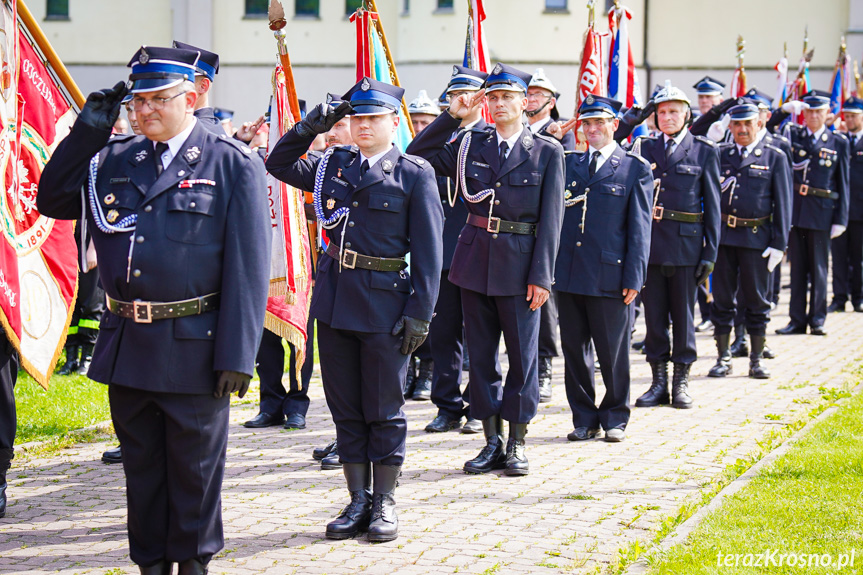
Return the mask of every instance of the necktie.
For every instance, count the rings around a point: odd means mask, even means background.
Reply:
[[[499,155],[499,165],[502,166],[505,161],[509,147],[507,141],[500,142],[499,150],[500,148]]]
[[[856,135],[852,135],[851,138],[851,146],[853,149],[856,145],[857,137]]]
[[[155,147],[155,159],[157,176],[162,174],[163,169],[162,155],[167,151],[169,147],[166,143],[162,142],[158,142]]]
[[[597,161],[601,153],[598,151],[594,151],[592,155],[591,160],[589,166],[589,175],[591,178],[595,175],[597,167]]]
[[[675,143],[673,139],[668,139],[666,142],[666,148],[665,152],[667,160],[672,154],[674,143]]]
[[[361,170],[360,168],[361,176],[361,177],[365,175],[369,169],[369,165],[368,160],[364,160],[361,165]]]
[[[748,156],[749,155],[748,148],[744,147],[741,147],[740,150],[741,157],[745,160]]]

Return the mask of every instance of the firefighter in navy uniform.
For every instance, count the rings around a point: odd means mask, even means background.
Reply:
[[[462,428],[462,433],[477,433],[481,431],[481,423],[469,415],[469,384],[461,391],[464,342],[463,314],[460,288],[449,280],[449,274],[460,233],[464,227],[469,212],[465,202],[459,195],[454,180],[444,176],[438,176],[437,181],[445,216],[443,235],[443,265],[441,276],[440,291],[435,309],[435,316],[430,327],[429,340],[434,360],[434,370],[431,399],[438,409],[437,416],[424,428],[428,432],[445,432],[459,427],[463,415],[468,419]],[[476,93],[487,78],[487,74],[454,64],[452,75],[445,92],[449,100]],[[482,109],[477,108],[471,115],[463,119],[456,130],[485,130],[487,125],[482,116]],[[454,130],[449,140],[454,140],[459,133]]]
[[[693,316],[697,286],[706,281],[714,266],[719,241],[719,173],[718,150],[715,144],[707,138],[691,135],[685,127],[690,115],[690,102],[683,92],[668,83],[655,97],[657,124],[664,135],[652,138],[639,138],[632,147],[652,166],[655,184],[652,231],[649,265],[642,295],[647,331],[644,348],[652,370],[651,388],[636,401],[637,407],[650,407],[669,403],[676,408],[691,408],[693,403],[688,393],[689,368],[697,358]],[[673,362],[672,394],[669,399],[667,365],[669,360]],[[672,322],[673,347],[669,337],[669,316]]]
[[[845,135],[849,141],[850,156],[849,167],[850,176],[848,225],[846,232],[831,241],[833,300],[828,308],[828,312],[844,311],[849,298],[854,312],[863,312],[863,100],[855,96],[845,101],[843,107],[843,115],[847,129]]]
[[[790,130],[794,168],[792,224],[788,245],[791,262],[791,294],[789,308],[790,321],[788,325],[775,331],[780,334],[806,334],[807,324],[811,335],[826,335],[824,324],[827,313],[827,286],[830,240],[844,234],[848,223],[849,207],[849,142],[843,134],[830,131],[825,124],[830,102],[828,94],[813,90],[803,98],[802,103],[805,126],[791,125]],[[807,291],[809,291],[809,301],[807,314]]]
[[[487,443],[478,456],[464,464],[466,473],[484,473],[504,467],[506,475],[526,475],[530,470],[524,447],[527,425],[536,413],[539,400],[538,365],[539,310],[550,294],[563,214],[563,149],[556,140],[533,134],[522,124],[530,75],[499,62],[485,81],[485,90],[453,99],[450,108],[414,139],[408,150],[430,160],[439,174],[459,180],[459,193],[466,202],[469,213],[455,250],[449,280],[461,289],[467,343],[470,350],[470,408],[472,417],[482,420]],[[484,103],[486,97],[495,126],[461,131],[455,141],[450,138],[461,122]],[[502,380],[497,353],[502,332],[510,360],[505,385]],[[509,440],[503,445],[503,420],[509,421]]]
[[[613,139],[617,127],[620,102],[589,94],[577,112],[589,147],[587,152],[566,154],[565,216],[555,271],[555,288],[560,314],[561,346],[564,352],[566,393],[573,413],[574,430],[567,436],[572,442],[592,439],[603,427],[607,442],[623,441],[630,413],[629,405],[630,378],[629,347],[632,315],[630,307],[644,284],[650,248],[653,179],[649,164],[640,156],[623,150]],[[595,405],[594,347],[600,362],[605,395],[599,407]],[[576,121],[569,121],[562,128],[573,129]]]
[[[19,366],[18,355],[8,338],[3,331],[0,335],[0,518],[5,517],[7,509],[7,474],[14,456],[14,440],[16,435],[17,423],[14,389],[17,378]]]
[[[718,355],[717,362],[707,374],[712,377],[723,377],[732,373],[730,335],[735,316],[735,306],[744,306],[745,326],[751,338],[749,377],[761,379],[769,378],[769,373],[761,364],[770,309],[769,294],[770,273],[781,260],[785,251],[791,212],[791,186],[788,159],[784,151],[768,142],[767,138],[759,138],[760,124],[758,107],[750,102],[728,109],[729,126],[734,142],[720,145],[721,198],[722,222],[719,250],[713,276],[713,305],[711,312]]]
[[[89,377],[108,385],[112,419],[122,446],[127,489],[130,556],[145,575],[169,574],[175,562],[181,575],[206,573],[208,560],[222,548],[221,489],[227,444],[230,393],[245,393],[253,373],[256,347],[262,328],[269,281],[269,231],[263,163],[249,148],[206,130],[192,115],[197,96],[192,83],[197,52],[173,48],[141,47],[131,62],[132,103],[145,136],[108,139],[127,87],[123,84],[90,95],[70,134],[61,142],[42,174],[37,201],[40,213],[59,219],[80,218],[82,185],[88,196],[87,223],[93,235],[108,309],[103,317]]]
[[[363,77],[345,96],[340,105],[320,104],[280,140],[268,156],[267,167],[272,175],[298,188],[314,190],[314,207],[319,224],[330,230],[331,241],[319,262],[310,313],[317,319],[319,352],[325,396],[336,426],[338,450],[352,502],[326,527],[327,538],[345,539],[367,529],[370,541],[390,541],[399,536],[394,493],[405,455],[407,433],[403,389],[408,358],[426,338],[438,293],[442,255],[443,214],[431,165],[423,159],[403,154],[392,144],[404,89]],[[301,159],[316,135],[328,131],[337,121],[352,111],[351,132],[356,147],[330,147],[321,158]],[[410,276],[407,271],[406,253],[410,252]]]

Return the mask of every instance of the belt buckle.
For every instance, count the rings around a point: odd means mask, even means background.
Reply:
[[[664,207],[662,206],[654,206],[653,211],[653,219],[657,221],[658,221],[662,220],[664,212]]]
[[[737,217],[732,215],[728,215],[727,218],[727,226],[730,228],[736,228],[737,224]]]
[[[342,264],[345,268],[350,269],[355,269],[358,255],[357,251],[349,250],[344,250],[342,257]]]
[[[500,230],[501,220],[500,218],[493,217],[489,217],[487,225],[486,230],[491,233],[499,233]]]
[[[135,323],[147,324],[152,323],[152,311],[151,302],[132,301],[133,311],[133,319]],[[143,318],[139,313],[140,308],[141,309],[145,310],[146,314]]]
[[[807,184],[801,184],[799,190],[799,194],[803,196],[807,196],[809,187]]]

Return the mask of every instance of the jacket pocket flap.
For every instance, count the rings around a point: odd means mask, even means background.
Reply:
[[[218,311],[211,311],[202,314],[183,317],[174,319],[174,339],[214,340],[215,336],[219,317]]]
[[[541,177],[539,172],[515,172],[510,174],[509,179],[509,184],[512,186],[535,186],[540,184]]]
[[[676,167],[676,173],[680,174],[699,175],[702,173],[702,168],[699,166],[678,164]]]
[[[397,272],[373,272],[371,274],[371,287],[377,289],[397,291],[405,293],[410,293],[410,280],[406,275],[403,279]]]
[[[600,191],[605,194],[620,196],[624,195],[625,191],[625,186],[621,184],[610,183],[602,185]]]
[[[622,266],[623,257],[622,256],[610,251],[603,250],[601,253],[601,263],[606,264],[617,265]]]
[[[679,235],[684,236],[697,236],[701,233],[702,229],[702,225],[698,223],[680,223]]]
[[[369,194],[369,208],[393,212],[397,212],[401,211],[404,201],[403,197],[381,194]]]
[[[170,192],[168,198],[168,212],[177,212],[175,211],[212,215],[214,208],[214,195],[211,191],[193,190],[181,190]]]

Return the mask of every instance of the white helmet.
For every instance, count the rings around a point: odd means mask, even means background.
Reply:
[[[430,99],[430,98],[425,90],[420,90],[418,96],[408,105],[408,112],[411,114],[425,114],[437,116],[440,114],[440,109],[437,103]]]
[[[685,102],[689,106],[691,106],[691,102],[687,96],[682,90],[671,85],[670,80],[666,80],[664,87],[657,92],[653,99],[654,103],[657,105],[664,102],[675,101]]]

